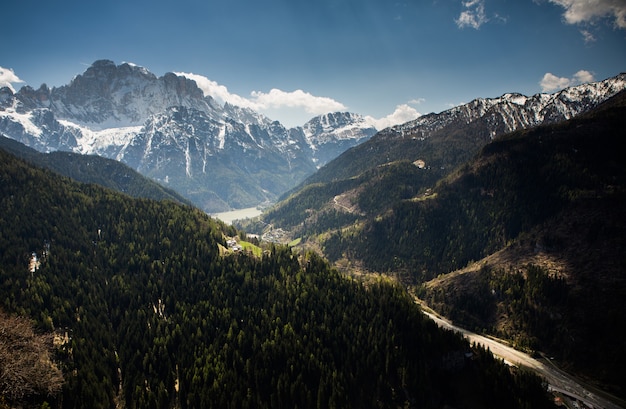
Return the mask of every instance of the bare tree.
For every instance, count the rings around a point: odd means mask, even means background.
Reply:
[[[63,383],[63,374],[51,359],[52,339],[51,334],[36,334],[31,323],[27,318],[12,316],[0,311],[0,396],[4,397],[10,402],[19,402],[32,397],[52,397],[57,395],[61,390]]]

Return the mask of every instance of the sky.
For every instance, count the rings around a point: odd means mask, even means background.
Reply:
[[[302,125],[312,117],[328,112],[347,111],[364,115],[380,129],[432,112],[439,112],[474,99],[497,97],[512,91],[528,95],[555,91],[571,85],[608,78],[626,71],[626,0],[197,0],[7,0],[0,5],[3,17],[0,26],[0,86],[10,86],[15,90],[25,85],[57,87],[67,84],[95,61],[104,59],[141,65],[160,77],[168,72],[184,73],[219,101],[250,107],[289,127]]]

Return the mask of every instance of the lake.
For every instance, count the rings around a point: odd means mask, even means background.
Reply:
[[[211,214],[212,217],[219,219],[228,224],[232,224],[233,220],[251,218],[255,217],[261,214],[263,210],[260,210],[256,207],[247,208],[234,210],[230,211]]]

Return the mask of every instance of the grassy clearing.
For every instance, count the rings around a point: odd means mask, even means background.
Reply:
[[[258,257],[262,257],[263,251],[261,248],[249,242],[245,241],[240,241],[239,244],[245,252],[246,251],[251,252],[254,256]]]

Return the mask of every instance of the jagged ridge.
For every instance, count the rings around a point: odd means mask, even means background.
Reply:
[[[210,96],[206,96],[193,80],[171,73],[158,77],[142,67],[128,63],[116,64],[108,60],[99,60],[67,85],[51,89],[45,84],[36,90],[26,85],[15,94],[8,88],[0,89],[0,132],[37,150],[47,152],[59,150],[98,155],[119,160],[148,176],[178,190],[205,210],[211,212],[255,205],[275,198],[344,150],[371,136],[376,131],[355,114],[342,114],[336,124],[340,133],[334,138],[332,128],[324,127],[324,149],[318,149],[318,135],[305,131],[312,126],[290,129],[250,109],[227,104],[221,105]]]

